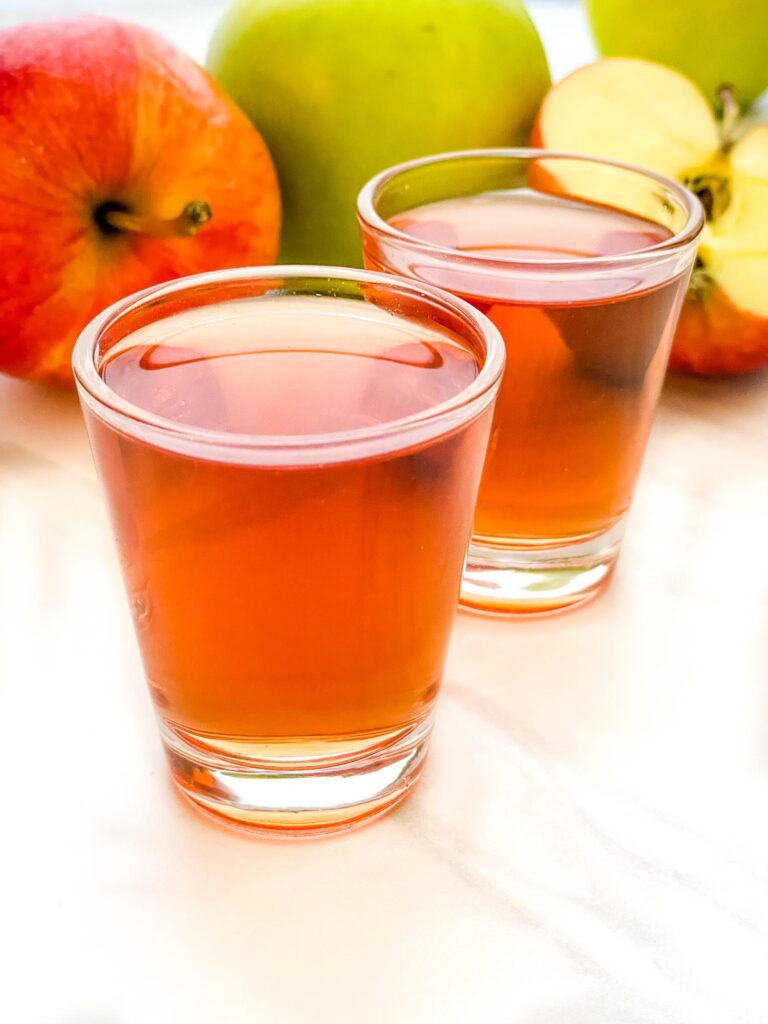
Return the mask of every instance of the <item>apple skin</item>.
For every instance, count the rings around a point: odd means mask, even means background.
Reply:
[[[681,71],[699,85],[710,103],[715,103],[718,86],[732,84],[737,101],[746,109],[768,86],[768,3],[764,0],[741,0],[731,4],[720,0],[586,0],[586,7],[595,40],[601,55],[640,57],[666,64]]]
[[[356,194],[372,175],[397,162],[437,152],[468,148],[524,144],[550,79],[546,60],[537,32],[519,0],[237,0],[225,15],[214,34],[207,61],[209,69],[260,129],[275,159],[284,201],[283,260],[359,266],[361,258],[355,211]]]
[[[671,369],[682,373],[723,376],[758,370],[768,366],[768,320],[735,307],[726,294],[714,284],[700,294],[690,293],[682,309],[674,339],[673,356],[670,362]]]
[[[0,32],[0,371],[46,382],[72,384],[70,357],[77,335],[92,317],[117,299],[155,283],[193,272],[274,261],[279,243],[279,194],[270,155],[256,130],[203,69],[151,31],[105,18],[85,17],[28,23]],[[120,204],[128,212],[157,223],[151,230],[125,231],[98,224],[95,213],[106,203]],[[168,226],[193,199],[209,203],[212,217],[193,237]]]

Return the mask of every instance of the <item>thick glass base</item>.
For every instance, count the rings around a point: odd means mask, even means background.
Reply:
[[[290,838],[311,837],[351,829],[385,813],[403,799],[421,774],[433,721],[431,715],[419,724],[393,734],[322,746],[301,743],[240,744],[229,741],[215,745],[211,737],[195,738],[163,723],[160,727],[173,779],[183,794],[198,808],[225,823],[253,833]]]
[[[574,608],[598,595],[612,574],[618,554],[624,524],[620,522],[601,534],[573,538],[568,541],[517,542],[512,539],[494,544],[471,541],[461,587],[460,604],[467,609],[510,615],[544,614]]]

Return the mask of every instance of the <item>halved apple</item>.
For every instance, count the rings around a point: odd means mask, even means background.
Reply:
[[[740,128],[737,115],[727,90],[722,91],[723,112],[719,123],[700,89],[678,72],[659,64],[629,58],[606,58],[573,73],[548,91],[533,129],[533,145],[616,159],[660,172],[688,186],[701,198],[707,217],[688,294],[676,334],[669,365],[674,369],[703,374],[737,373],[768,366],[768,125]],[[596,181],[594,169],[571,163],[558,176],[559,186],[570,194],[596,198],[644,216],[648,214],[631,195],[614,195],[607,183]]]

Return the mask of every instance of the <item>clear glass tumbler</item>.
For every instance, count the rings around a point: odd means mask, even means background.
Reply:
[[[586,157],[521,149],[451,153],[410,162],[383,172],[363,187],[358,204],[365,265],[445,288],[483,311],[499,328],[507,348],[507,371],[496,409],[461,595],[463,605],[500,613],[542,613],[574,606],[598,593],[613,569],[666,367],[669,350],[704,219],[698,199],[676,183],[642,169]]]
[[[341,829],[384,812],[404,796],[421,771],[442,674],[504,353],[499,332],[470,305],[419,283],[361,271],[316,267],[269,267],[212,273],[164,284],[119,302],[96,319],[77,341],[73,363],[92,448],[107,496],[138,641],[173,779],[195,805],[242,827],[286,836]]]

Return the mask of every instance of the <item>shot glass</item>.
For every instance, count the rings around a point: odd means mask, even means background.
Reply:
[[[358,203],[365,265],[442,287],[469,301],[499,327],[507,349],[507,371],[497,403],[460,599],[467,607],[501,613],[543,613],[574,606],[596,595],[612,573],[662,383],[669,351],[703,223],[702,206],[692,194],[671,180],[632,166],[573,155],[521,149],[449,153],[406,163],[380,173],[363,188]]]
[[[107,497],[135,628],[173,780],[196,806],[243,828],[281,835],[309,835],[343,829],[384,812],[403,797],[421,772],[442,675],[495,398],[504,364],[504,347],[496,328],[471,306],[426,285],[363,271],[316,267],[272,267],[223,271],[174,281],[127,298],[104,312],[82,333],[72,361],[92,448]]]

